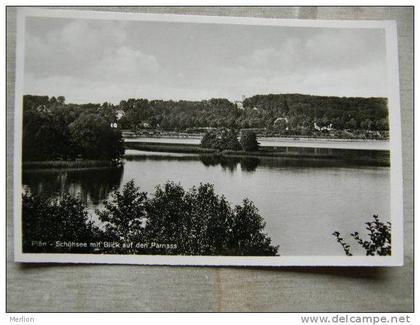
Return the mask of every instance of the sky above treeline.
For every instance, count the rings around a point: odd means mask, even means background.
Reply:
[[[185,100],[200,100],[214,98],[227,98],[231,100],[240,100],[242,95],[293,93],[333,96],[387,97],[385,34],[382,29],[350,29],[264,26],[188,23],[131,21],[28,17],[26,21],[25,46],[24,93],[33,95],[66,96],[66,102],[81,103],[101,103],[106,101],[116,104],[122,99],[135,98]]]

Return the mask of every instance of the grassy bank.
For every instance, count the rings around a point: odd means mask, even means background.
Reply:
[[[47,161],[24,161],[22,165],[24,169],[25,168],[105,168],[118,167],[121,163],[117,161],[101,160],[82,160],[68,161],[50,160]]]
[[[257,151],[251,151],[253,152],[227,150],[220,152],[215,149],[206,149],[194,144],[171,144],[132,142],[127,141],[124,146],[128,149],[132,149],[155,152],[184,153],[209,154],[214,154],[233,157],[250,157],[261,158],[265,157],[274,158],[313,159],[335,160],[346,161],[358,164],[362,164],[380,166],[390,166],[390,158],[389,151],[377,150],[378,151],[370,150],[336,149],[297,147],[262,147]]]

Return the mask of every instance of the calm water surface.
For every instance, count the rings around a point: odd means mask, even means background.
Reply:
[[[288,147],[301,147],[320,148],[343,149],[368,150],[389,150],[389,141],[375,140],[342,140],[332,139],[300,138],[292,139],[294,138],[264,137],[259,137],[258,140],[261,146]],[[131,138],[125,139],[125,141],[132,142],[166,143],[179,144],[193,144],[198,145],[201,141],[201,137],[140,137],[138,138]]]
[[[84,201],[88,203],[91,211],[96,207],[101,207],[101,201],[109,197],[112,188],[120,188],[131,179],[144,191],[153,192],[156,185],[161,184],[169,180],[181,183],[185,187],[189,188],[202,182],[214,183],[217,194],[224,194],[231,203],[238,204],[246,197],[253,201],[266,221],[266,230],[275,244],[280,246],[279,253],[283,255],[344,255],[331,233],[336,230],[344,234],[350,244],[354,243],[349,235],[353,231],[364,231],[363,223],[370,220],[373,214],[378,214],[385,221],[389,220],[390,169],[382,167],[363,167],[339,166],[334,162],[247,158],[216,158],[209,156],[201,157],[193,155],[157,153],[127,150],[124,167],[117,169],[73,170],[32,170],[23,172],[23,183],[34,192],[68,191],[74,195],[79,194]],[[353,249],[353,252],[361,254],[361,250]]]

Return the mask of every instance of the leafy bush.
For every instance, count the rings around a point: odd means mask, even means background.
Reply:
[[[247,130],[243,131],[242,132],[240,140],[240,144],[243,150],[248,151],[257,151],[259,148],[259,144],[257,141],[257,137],[255,132],[251,131],[245,131]]]
[[[271,245],[271,240],[263,231],[265,224],[252,202],[245,200],[242,206],[236,206],[233,210],[224,197],[216,194],[213,185],[203,184],[186,192],[179,184],[170,182],[157,187],[153,197],[149,199],[130,182],[125,185],[122,193],[115,194],[112,203],[105,202],[105,210],[99,213],[101,221],[108,221],[104,234],[104,238],[116,238],[120,235],[120,242],[126,240],[133,240],[145,244],[138,248],[123,252],[125,253],[191,255],[277,255],[278,248]],[[146,217],[145,226],[141,226],[139,221],[142,217]],[[138,202],[129,209],[125,208],[133,201]],[[122,230],[116,236],[116,229]],[[152,242],[161,244],[153,246]],[[120,214],[124,210],[124,217]],[[121,252],[120,249],[112,252]]]
[[[146,213],[148,217],[148,224],[146,228],[146,234],[148,242],[165,240],[170,243],[175,243],[178,247],[170,252],[174,254],[199,255],[277,255],[278,247],[271,246],[271,240],[263,231],[265,224],[254,205],[248,200],[244,200],[243,207],[239,205],[232,209],[224,196],[220,196],[215,193],[213,185],[203,184],[186,192],[179,184],[167,183],[162,187],[158,187],[153,198],[149,202],[146,209]]]
[[[236,131],[232,129],[222,129],[215,131],[211,131],[205,134],[201,141],[201,146],[204,148],[208,148],[222,150],[240,150],[241,148],[240,144],[238,140],[238,135]]]
[[[146,193],[140,191],[131,180],[123,187],[122,191],[115,191],[110,200],[104,202],[104,209],[95,211],[104,225],[103,229],[96,228],[89,219],[86,208],[77,198],[73,198],[66,194],[53,198],[45,198],[23,194],[23,227],[25,252],[78,252],[82,250],[52,248],[48,246],[41,249],[32,247],[30,242],[42,240],[48,242],[62,241],[99,242],[118,242],[119,246],[83,250],[101,253],[126,254],[214,255],[229,255],[240,256],[263,255],[270,256],[277,255],[278,247],[271,245],[271,240],[263,231],[266,224],[251,201],[245,199],[242,204],[232,208],[224,196],[219,196],[215,192],[212,184],[202,184],[185,192],[181,185],[170,182],[157,187],[153,197],[148,198]]]
[[[79,198],[72,197],[68,194],[62,194],[54,197],[38,196],[25,192],[22,196],[22,221],[23,251],[29,253],[40,253],[69,252],[73,253],[84,252],[91,250],[78,247],[56,247],[56,242],[93,242],[99,239],[99,230],[90,220],[85,206]],[[32,242],[39,241],[47,243],[46,247]]]
[[[118,159],[123,155],[124,151],[121,133],[119,130],[110,127],[106,120],[97,114],[81,114],[76,120],[69,125],[69,128],[72,140],[77,151],[79,153],[85,158],[90,159]]]
[[[219,139],[217,133],[214,131],[209,131],[211,132],[207,132],[203,137],[201,141],[201,145],[203,148],[207,148],[214,149],[219,147]]]
[[[369,240],[363,240],[358,231],[350,234],[356,241],[360,245],[365,249],[367,256],[373,256],[377,255],[382,256],[391,255],[391,222],[382,223],[377,215],[373,215],[374,221],[365,223],[367,225],[366,229],[368,232]],[[337,230],[333,234],[337,239],[338,243],[342,246],[347,256],[352,256],[351,250],[351,246],[345,242],[341,235]]]
[[[104,202],[104,210],[96,210],[96,213],[101,221],[105,223],[105,229],[103,233],[103,239],[107,241],[117,241],[123,244],[127,244],[123,249],[118,248],[114,251],[125,253],[131,253],[135,251],[135,248],[128,247],[130,242],[139,241],[143,238],[143,232],[142,223],[145,216],[144,206],[146,202],[147,197],[145,192],[140,192],[139,188],[135,187],[133,179],[126,184],[121,192],[116,190],[113,193],[110,200]]]

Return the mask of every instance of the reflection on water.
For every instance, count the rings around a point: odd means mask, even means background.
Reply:
[[[124,167],[115,169],[65,170],[26,170],[23,174],[23,184],[29,186],[31,191],[41,193],[67,191],[74,195],[80,194],[82,199],[87,202],[91,211],[95,208],[101,208],[101,201],[108,197],[113,188],[120,188],[132,178],[142,191],[153,193],[156,186],[169,180],[180,184],[187,189],[202,183],[214,184],[216,193],[223,194],[231,204],[239,204],[245,197],[253,201],[266,222],[266,230],[275,245],[280,245],[279,254],[284,255],[343,255],[342,249],[331,234],[336,230],[340,231],[352,246],[357,247],[349,235],[352,231],[363,231],[365,222],[370,220],[373,214],[378,214],[383,221],[389,221],[390,213],[390,167],[371,167],[352,165],[342,161],[311,159],[233,157],[188,155],[130,151],[124,160]],[[353,250],[354,255],[363,254],[363,250]]]
[[[207,167],[220,165],[224,170],[232,172],[237,168],[238,164],[244,172],[254,172],[260,163],[260,159],[255,157],[230,157],[210,154],[208,155],[186,154],[178,154],[158,152],[151,152],[135,150],[130,150],[130,154],[126,155],[125,158],[128,161],[139,161],[143,160],[160,161],[201,161],[202,164]]]
[[[29,188],[32,193],[41,194],[50,194],[60,192],[68,192],[74,196],[79,195],[84,202],[90,205],[96,205],[108,197],[111,191],[120,187],[123,173],[123,167],[115,168],[67,170],[63,169],[28,169],[23,171],[22,176],[23,185]]]
[[[130,149],[125,156],[125,160],[130,161],[200,161],[205,167],[220,166],[225,170],[233,172],[239,165],[242,171],[249,172],[254,172],[258,167],[275,168],[320,168],[343,167],[353,167],[361,165],[358,161],[335,158],[311,158],[307,157],[303,158],[283,157],[257,157],[231,156],[212,154],[191,154],[177,153],[153,152]]]
[[[275,147],[296,147],[319,148],[351,149],[370,150],[389,150],[389,141],[375,140],[357,140],[355,139],[349,140],[310,138],[290,138],[268,137],[258,137],[258,141],[262,147],[272,146]],[[140,137],[138,138],[128,138],[124,140],[128,143],[152,143],[191,144],[198,145],[201,141],[201,137]]]
[[[236,169],[239,164],[241,169],[246,172],[251,172],[255,171],[258,166],[260,162],[260,158],[236,157],[230,157],[211,155],[201,155],[200,159],[204,166],[208,167],[211,166],[215,166],[219,165],[225,170],[232,172]]]
[[[65,169],[27,169],[23,171],[22,178],[24,188],[36,194],[50,194],[62,192],[68,192],[74,196],[79,196],[83,201],[89,205],[97,205],[108,197],[112,190],[120,188],[124,170],[124,167],[117,168]],[[156,152],[149,152],[134,150],[130,150],[124,159],[128,162],[154,161],[169,162],[167,161],[179,162],[199,162],[207,168],[219,166],[225,172],[233,173],[239,168],[241,172],[250,173],[255,172],[258,167],[271,169],[286,168],[324,167],[337,166],[337,162],[305,159],[301,160],[286,158],[269,158],[241,157],[213,155],[179,154]]]

